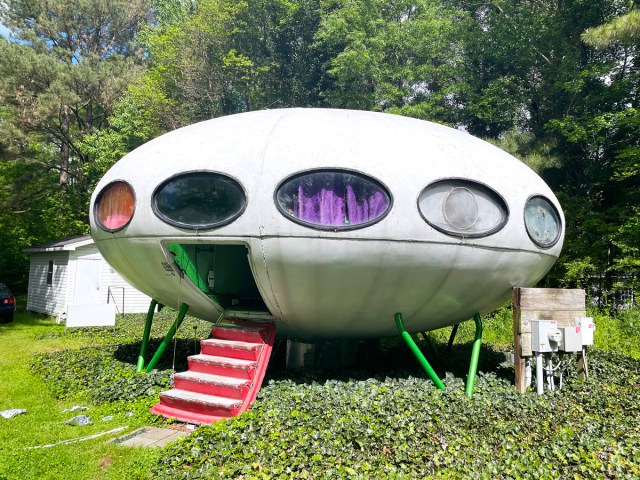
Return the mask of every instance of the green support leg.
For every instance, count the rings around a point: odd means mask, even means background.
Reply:
[[[438,350],[435,344],[429,335],[425,332],[421,334],[427,345],[431,353],[437,356],[439,355]]]
[[[476,330],[473,345],[468,377],[465,392],[472,399],[475,382],[482,339],[482,321],[479,314],[474,314],[474,319]]]
[[[456,336],[458,331],[459,327],[460,324],[457,324],[453,326],[449,339],[446,349],[447,352],[450,352]]]
[[[149,337],[153,319],[154,313],[156,307],[158,302],[152,298],[149,308],[146,319],[145,327],[137,362],[136,371],[138,373],[142,372],[144,366]]]
[[[145,371],[148,372],[152,370],[155,366],[169,344],[173,338],[177,330],[183,321],[189,307],[187,304],[183,303],[180,308],[178,315],[176,319],[170,328],[169,331],[158,348],[158,349],[146,368]]]
[[[446,390],[444,385],[426,359],[410,335],[405,329],[403,322],[401,313],[395,313],[395,320],[398,330],[420,364],[439,390]]]

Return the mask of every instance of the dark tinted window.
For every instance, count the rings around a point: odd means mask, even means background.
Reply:
[[[1,283],[0,284],[0,295],[7,296],[11,296],[12,294],[8,287],[5,284]]]
[[[277,205],[282,213],[292,220],[302,224],[323,229],[345,229],[369,225],[380,219],[388,212],[391,202],[390,196],[386,189],[376,180],[354,172],[338,170],[323,170],[299,174],[283,182],[277,191],[276,198]]]
[[[48,286],[52,286],[53,280],[53,274],[54,264],[53,260],[49,260],[48,264],[47,277],[47,284]]]
[[[246,199],[242,188],[238,182],[231,178],[221,174],[210,172],[192,172],[173,177],[166,181],[158,187],[153,197],[153,208],[158,217],[169,224],[190,229],[206,229],[224,225],[231,222],[241,214],[246,204]]]
[[[500,230],[505,224],[508,218],[508,208],[503,199],[495,192],[485,185],[470,181],[459,179],[449,179],[436,182],[426,187],[420,195],[418,201],[419,210],[427,222],[436,229],[448,234],[461,237],[478,237],[487,236]]]

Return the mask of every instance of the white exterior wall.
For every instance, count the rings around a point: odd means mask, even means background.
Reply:
[[[75,303],[76,282],[83,280],[77,278],[77,271],[78,259],[99,261],[101,273],[99,298],[101,303],[115,303],[117,313],[147,313],[151,298],[140,292],[125,281],[118,273],[114,271],[101,255],[95,245],[91,244],[70,251],[31,253],[27,305],[27,310],[63,318],[67,315],[68,306]],[[48,264],[50,260],[54,261],[53,281],[51,286],[47,286],[47,276]]]
[[[31,254],[27,306],[27,310],[54,316],[62,316],[66,311],[69,270],[68,266],[69,262],[69,252],[48,252]],[[47,285],[48,264],[51,259],[54,263],[52,285]]]
[[[105,303],[115,303],[117,313],[147,313],[151,300],[151,298],[134,288],[128,283],[104,260],[102,264],[101,283],[101,297]],[[109,290],[112,294],[109,298]],[[123,305],[123,294],[124,296],[124,308]]]
[[[67,292],[67,304],[71,305],[77,303],[75,298],[77,274],[77,270],[78,258],[95,260],[101,262],[101,264],[106,262],[103,258],[94,244],[77,248],[75,251],[70,251],[69,264],[69,277]]]

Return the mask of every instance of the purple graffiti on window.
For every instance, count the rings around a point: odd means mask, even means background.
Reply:
[[[297,218],[306,222],[323,226],[341,226],[362,224],[374,220],[382,215],[389,208],[389,198],[377,185],[353,175],[331,172],[333,173],[314,173],[299,179],[295,193],[291,197],[293,204],[290,213]]]

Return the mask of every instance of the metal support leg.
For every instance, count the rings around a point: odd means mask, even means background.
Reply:
[[[525,387],[530,387],[532,382],[532,370],[530,357],[525,360]]]
[[[187,304],[183,303],[180,308],[178,315],[176,319],[170,328],[167,334],[158,348],[155,354],[147,366],[145,370],[147,372],[151,371],[155,366],[169,344],[173,338],[177,330],[183,321],[187,311],[189,307]]]
[[[543,360],[543,356],[541,352],[536,352],[535,356],[536,360],[536,386],[538,395],[542,395],[544,392],[544,381]]]
[[[435,344],[431,338],[431,337],[425,332],[421,334],[426,343],[429,350],[433,355],[438,356],[438,350]]]
[[[145,326],[136,368],[136,372],[139,373],[144,369],[145,360],[147,347],[155,309],[158,302],[152,298],[149,308],[146,319]]]
[[[450,352],[456,336],[458,331],[459,325],[461,324],[457,324],[453,326],[448,343],[446,349],[447,352]]]
[[[473,394],[476,376],[482,338],[482,321],[479,314],[475,314],[474,318],[476,329],[473,345],[468,377],[465,392],[470,398],[473,397]]]
[[[405,330],[401,313],[395,313],[395,319],[396,325],[402,337],[405,341],[418,361],[435,385],[441,390],[446,390],[444,385],[426,359],[414,341],[409,333]]]
[[[552,353],[548,353],[547,356],[547,378],[550,392],[555,390],[555,386],[554,373],[553,366]]]

